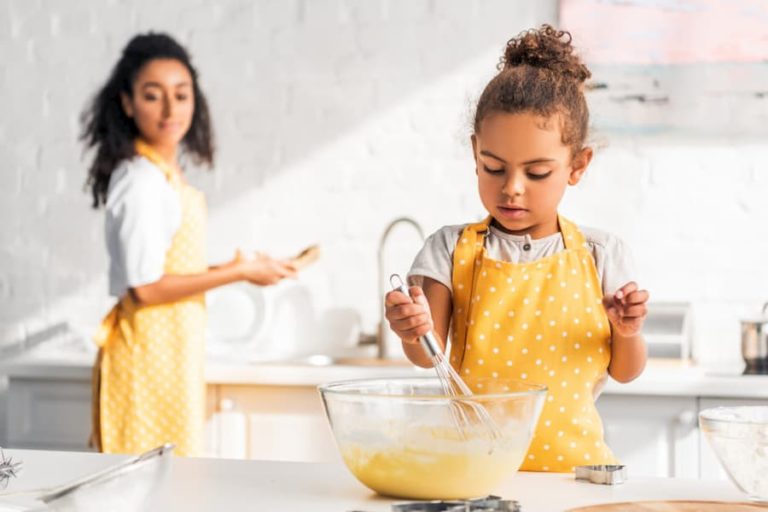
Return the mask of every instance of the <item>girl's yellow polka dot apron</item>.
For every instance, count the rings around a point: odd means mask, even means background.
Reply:
[[[610,326],[602,304],[602,292],[593,258],[586,246],[584,237],[574,224],[559,216],[559,223],[565,246],[565,251],[529,263],[519,264],[494,260],[486,256],[483,242],[491,217],[483,222],[465,227],[455,249],[453,263],[454,319],[450,362],[461,375],[467,377],[505,377],[548,386],[548,394],[530,447],[521,470],[566,472],[578,465],[615,463],[615,457],[604,443],[602,424],[594,404],[593,387],[606,375],[610,357]]]
[[[100,348],[93,379],[94,417],[93,443],[102,451],[109,453],[139,453],[168,442],[176,443],[175,453],[181,455],[201,455],[205,415],[204,340],[207,320],[204,293],[171,303],[147,306],[139,306],[127,293],[104,319],[95,339]],[[136,152],[152,161],[165,175],[171,185],[179,194],[181,205],[181,224],[166,255],[164,273],[169,274],[192,274],[207,271],[206,242],[206,206],[203,194],[181,180],[177,170],[170,167],[146,145],[137,140]]]

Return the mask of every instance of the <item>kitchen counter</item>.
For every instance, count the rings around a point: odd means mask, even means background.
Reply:
[[[397,501],[379,497],[357,482],[340,461],[328,463],[307,463],[174,458],[168,476],[149,506],[144,509],[148,512],[207,512],[225,510],[246,510],[340,512],[348,511],[383,512],[391,510],[391,504]],[[731,482],[672,479],[630,478],[625,484],[613,487],[576,482],[571,474],[521,473],[495,491],[503,497],[518,500],[524,512],[552,512],[592,504],[641,500],[670,500],[679,499],[744,501],[744,497]],[[24,473],[11,481],[7,490],[25,490],[62,483],[104,468],[126,458],[121,456],[86,453],[15,450],[7,450],[6,455],[24,462]]]
[[[639,378],[629,384],[621,384],[609,379],[604,390],[606,394],[676,396],[700,396],[730,398],[768,399],[768,376],[739,375],[740,369],[709,369],[672,360],[649,360],[646,370]],[[206,381],[210,384],[272,385],[279,386],[315,386],[324,382],[371,377],[402,377],[431,375],[431,371],[414,367],[406,362],[399,364],[341,364],[319,365],[292,362],[248,363],[210,359],[206,366]],[[13,357],[0,363],[0,375],[24,378],[90,380],[93,355],[81,352],[69,353],[57,352],[53,353],[37,350]]]
[[[281,461],[326,462],[338,459],[335,445],[316,386],[325,382],[370,377],[387,378],[432,375],[432,370],[362,359],[359,364],[329,364],[328,358],[316,357],[299,362],[257,363],[210,360],[206,366],[207,394],[206,453],[212,456]],[[764,405],[768,396],[768,376],[742,376],[735,373],[718,373],[672,361],[652,360],[640,378],[626,385],[609,380],[597,405],[606,430],[606,440],[635,474],[655,477],[723,478],[716,459],[697,428],[698,412],[715,406]],[[15,447],[61,450],[87,450],[86,441],[90,433],[92,352],[32,350],[0,362],[0,376],[8,375],[5,406],[0,412],[5,434],[0,443]]]

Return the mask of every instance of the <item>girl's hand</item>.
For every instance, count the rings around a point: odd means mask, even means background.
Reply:
[[[245,257],[239,249],[232,263],[235,267],[243,279],[253,284],[262,286],[273,285],[285,278],[295,277],[297,272],[292,263],[288,261],[275,259],[263,253],[257,253],[252,257]]]
[[[401,292],[396,290],[390,291],[385,298],[385,315],[391,328],[401,339],[405,344],[417,344],[419,337],[433,330],[433,324],[427,299],[421,287],[413,286],[409,290],[412,297],[408,297]]]
[[[645,290],[640,290],[635,282],[630,282],[621,287],[614,295],[606,295],[603,299],[603,303],[608,317],[613,327],[615,333],[625,337],[634,336],[640,334],[644,322],[647,315],[647,309],[646,304],[649,298],[649,293]]]

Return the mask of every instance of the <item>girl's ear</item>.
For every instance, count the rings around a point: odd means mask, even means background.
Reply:
[[[477,139],[476,134],[472,134],[471,137],[472,148],[473,158],[476,164],[475,168],[476,174],[477,172]]]
[[[122,92],[120,94],[122,108],[127,117],[132,118],[134,114],[133,107],[131,101],[131,99],[126,93]]]
[[[581,179],[593,157],[593,150],[589,147],[585,147],[573,156],[571,163],[571,168],[568,181],[568,185],[576,185]]]

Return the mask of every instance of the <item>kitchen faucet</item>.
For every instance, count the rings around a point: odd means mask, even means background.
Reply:
[[[394,227],[402,223],[410,224],[418,233],[422,241],[425,239],[424,233],[420,225],[414,219],[407,217],[398,217],[387,225],[383,233],[378,246],[378,285],[380,304],[380,317],[376,339],[377,349],[377,357],[383,359],[388,357],[386,343],[385,344],[386,323],[384,315],[385,307],[385,295],[387,291],[384,287],[384,247],[389,236]]]

